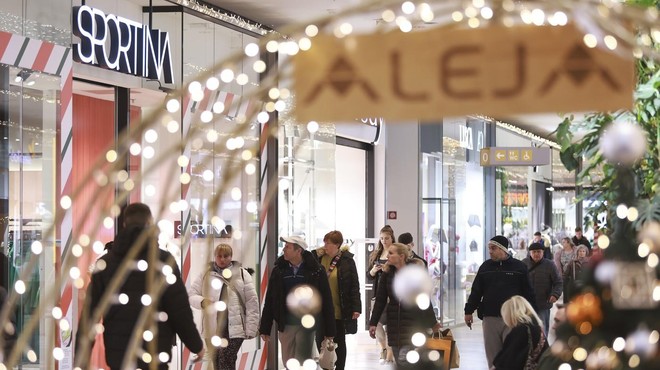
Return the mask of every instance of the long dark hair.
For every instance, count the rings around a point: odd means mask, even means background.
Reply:
[[[379,238],[378,247],[373,251],[371,253],[369,257],[369,265],[371,269],[377,260],[378,260],[384,249],[384,246],[380,240],[380,234],[384,233],[389,234],[394,244],[396,240],[393,229],[390,225],[386,225],[379,231]]]

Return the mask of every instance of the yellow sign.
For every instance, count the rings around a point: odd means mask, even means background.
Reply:
[[[550,164],[552,154],[550,148],[546,147],[537,148],[523,147],[487,147],[480,150],[480,162],[481,166],[524,166],[545,165]]]
[[[297,54],[294,58],[294,85],[296,93],[296,114],[299,121],[350,121],[356,117],[377,116],[392,119],[418,119],[427,120],[478,113],[494,116],[541,112],[606,111],[632,108],[634,77],[633,59],[620,57],[601,48],[588,48],[582,40],[583,34],[573,27],[528,26],[506,27],[492,26],[478,29],[444,29],[407,33],[397,31],[381,34],[350,36],[340,39],[330,35],[320,35],[314,38],[311,49]]]

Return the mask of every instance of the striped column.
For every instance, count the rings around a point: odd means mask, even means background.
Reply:
[[[0,63],[36,72],[60,76],[60,113],[57,124],[57,130],[59,134],[56,139],[58,149],[56,163],[60,163],[59,169],[56,174],[57,203],[54,207],[59,207],[59,200],[65,195],[70,195],[72,186],[71,173],[73,164],[72,153],[72,85],[73,78],[71,48],[0,31]],[[55,248],[57,261],[56,269],[57,275],[61,274],[60,270],[62,257],[70,245],[72,238],[72,212],[69,208],[60,219],[55,231],[57,242]],[[71,307],[75,296],[71,284],[66,284],[62,289],[60,299],[60,306],[69,323],[73,324],[73,311]],[[56,346],[62,346],[65,356],[58,364],[59,369],[67,370],[72,368],[73,357],[72,340],[63,341],[58,326],[57,330]]]

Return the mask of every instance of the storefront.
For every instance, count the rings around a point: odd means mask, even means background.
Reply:
[[[21,362],[23,366],[52,367],[55,360],[61,370],[72,367],[72,338],[88,276],[86,272],[107,241],[113,238],[119,208],[111,205],[139,201],[150,205],[162,231],[159,243],[179,259],[185,280],[189,283],[207,268],[213,246],[223,241],[234,248],[234,258],[257,270],[255,280],[259,284],[266,258],[260,249],[264,226],[259,217],[263,180],[259,146],[262,124],[245,120],[248,113],[261,103],[249,96],[260,84],[260,75],[252,66],[259,56],[248,57],[231,67],[236,75],[218,89],[208,86],[199,89],[203,96],[199,101],[191,94],[178,100],[179,109],[162,116],[164,102],[170,100],[170,93],[205,73],[220,76],[221,71],[211,70],[217,61],[244,51],[247,45],[255,43],[266,31],[242,19],[217,12],[202,12],[163,1],[154,1],[152,9],[130,1],[87,1],[87,6],[60,0],[35,6],[36,2],[11,2],[0,5],[2,51],[0,57],[2,151],[0,209],[2,219],[1,240],[7,268],[2,271],[4,287],[26,286],[17,303],[17,321],[19,333],[28,324],[36,307],[44,304],[47,314],[40,318]],[[88,23],[103,20],[105,25],[155,31],[133,34],[157,37],[146,42],[150,49],[143,65],[120,66],[126,73],[110,70],[120,60],[131,60],[128,43],[124,51],[98,46],[89,50],[77,45],[95,41],[84,21],[71,25],[71,19],[86,19]],[[78,260],[75,274],[58,295],[52,285],[65,263],[60,256],[87,250]],[[257,339],[244,342],[240,361],[263,362],[266,355]],[[124,144],[124,134],[156,116],[160,121],[136,139]],[[180,344],[173,361],[177,368],[188,368],[189,355]],[[63,320],[57,320],[50,311],[54,304],[61,308]],[[54,220],[59,206],[69,210],[64,218]],[[92,365],[102,365],[102,357],[98,352]],[[31,256],[38,254],[36,267],[28,263]],[[130,156],[116,155],[129,146]],[[120,162],[119,171],[105,171]],[[201,121],[206,123],[201,129],[192,125]],[[212,110],[215,114],[210,121],[205,119]],[[90,50],[103,56],[91,57]],[[95,65],[101,59],[105,68]],[[184,137],[185,147],[178,146]]]
[[[485,259],[485,221],[487,194],[485,190],[485,171],[479,162],[479,151],[488,144],[488,127],[490,123],[480,118],[468,117],[445,118],[441,125],[421,124],[420,129],[422,161],[421,168],[422,209],[420,223],[424,256],[429,264],[429,272],[434,282],[432,302],[437,317],[442,320],[445,327],[462,323],[463,308],[478,268]]]

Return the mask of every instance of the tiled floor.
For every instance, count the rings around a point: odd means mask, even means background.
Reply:
[[[463,325],[452,329],[460,354],[460,368],[470,370],[487,370],[487,366],[483,342],[481,322],[479,321],[473,325],[473,331]],[[347,336],[347,346],[348,350],[346,368],[348,370],[394,370],[394,366],[380,365],[378,361],[379,357],[379,348],[375,340],[370,338],[367,332],[361,332],[355,335]]]

